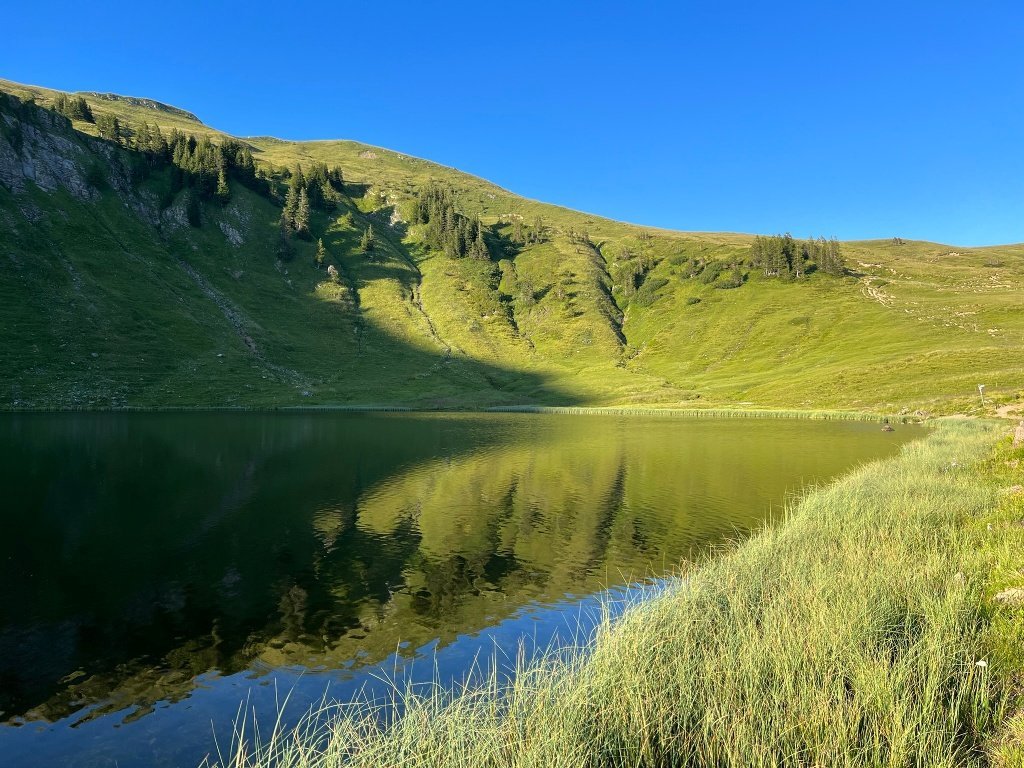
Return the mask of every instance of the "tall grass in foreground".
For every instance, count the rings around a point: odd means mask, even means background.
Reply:
[[[898,457],[869,465],[803,499],[785,521],[693,572],[684,581],[602,629],[586,653],[557,656],[524,670],[511,685],[481,685],[453,697],[439,690],[426,695],[404,693],[403,714],[383,729],[370,707],[340,707],[257,743],[241,738],[226,765],[313,768],[332,766],[829,766],[953,766],[983,764],[982,744],[1001,713],[1002,701],[983,652],[985,558],[983,526],[971,521],[994,505],[995,490],[978,468],[994,441],[994,427],[969,422],[949,422],[938,425],[926,439],[906,446]]]

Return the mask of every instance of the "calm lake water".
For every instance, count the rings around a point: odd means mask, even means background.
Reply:
[[[595,622],[601,599],[618,606],[679,562],[757,526],[793,492],[895,451],[920,431],[910,427],[883,434],[877,424],[804,421],[617,416],[201,413],[169,414],[1,415],[0,420],[3,543],[0,547],[0,764],[7,766],[195,766],[214,746],[214,731],[226,745],[241,701],[272,717],[278,699],[291,692],[290,712],[297,714],[321,697],[348,699],[361,688],[379,689],[382,678],[459,680],[477,659],[512,659],[520,649],[577,641]]]

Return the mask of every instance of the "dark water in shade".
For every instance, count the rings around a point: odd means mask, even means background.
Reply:
[[[0,721],[0,766],[195,766],[213,746],[212,730],[227,742],[241,700],[272,716],[276,699],[291,692],[290,711],[299,712],[321,697],[347,699],[360,688],[381,689],[381,678],[456,680],[482,659],[514,657],[521,644],[545,646],[586,634],[599,612],[599,599],[626,600],[676,563],[760,524],[791,492],[897,450],[917,429],[882,434],[877,424],[808,421],[552,415],[234,414],[0,415]]]

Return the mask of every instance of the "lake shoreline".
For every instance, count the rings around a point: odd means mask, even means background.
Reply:
[[[806,419],[911,424],[927,423],[929,416],[866,411],[752,408],[725,408],[721,407],[693,408],[638,406],[543,406],[529,405],[470,408],[434,408],[394,405],[297,405],[272,407],[244,406],[140,406],[109,408],[0,408],[0,414],[64,414],[183,413],[304,413],[327,412],[355,413],[454,414],[462,415],[485,414],[531,414],[645,416],[700,418]]]
[[[909,444],[895,457],[872,462],[805,496],[781,521],[688,573],[683,583],[603,628],[590,646],[523,672],[508,689],[481,686],[453,698],[444,692],[405,700],[406,714],[384,731],[371,724],[372,714],[350,709],[248,750],[243,765],[317,768],[345,761],[351,766],[574,765],[866,765],[901,764],[1013,766],[1024,757],[1024,718],[1013,715],[1014,679],[1024,671],[1024,612],[999,597],[1020,584],[1024,558],[1024,491],[1020,491],[1024,446],[1011,447],[1004,423],[942,418],[924,439]]]

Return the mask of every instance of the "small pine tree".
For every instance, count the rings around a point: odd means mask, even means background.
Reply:
[[[544,242],[545,230],[542,217],[537,216],[534,221],[531,236],[531,243],[539,243]]]
[[[308,196],[304,187],[299,190],[298,202],[294,220],[294,229],[300,234],[305,235],[309,235],[310,215],[310,205]]]
[[[375,249],[376,243],[372,225],[371,223],[364,231],[360,241],[360,251],[367,253],[371,252]]]
[[[751,247],[750,258],[750,263],[753,268],[763,270],[766,277],[768,273],[766,258],[766,250],[764,240],[760,235],[756,235]]]
[[[225,166],[222,157],[218,171],[215,195],[218,200],[223,203],[227,203],[230,197],[230,190],[228,184]]]
[[[290,231],[295,229],[295,221],[298,209],[298,190],[296,185],[289,185],[286,195],[285,201],[280,220],[283,228]]]
[[[145,122],[135,128],[134,135],[134,142],[136,150],[143,152],[148,152],[151,150],[152,138],[149,125]]]
[[[83,97],[79,96],[71,100],[69,104],[71,112],[70,117],[87,122],[93,122],[94,120],[91,108]]]
[[[821,246],[822,250],[825,255],[823,269],[826,273],[838,276],[842,276],[846,273],[845,261],[841,253],[839,241],[833,237],[826,241],[823,240]]]
[[[162,155],[166,156],[168,150],[168,146],[160,128],[159,125],[155,125],[151,133],[151,147],[153,152]]]
[[[475,258],[483,260],[490,258],[490,253],[487,247],[484,237],[484,228],[479,218],[476,224],[476,236],[472,248],[472,254]]]
[[[117,117],[109,114],[102,114],[96,121],[97,128],[101,137],[110,140],[119,141],[121,136],[121,130],[120,123]]]
[[[317,242],[317,246],[315,256],[315,260],[317,269],[321,269],[326,256],[326,251],[321,237]]]

